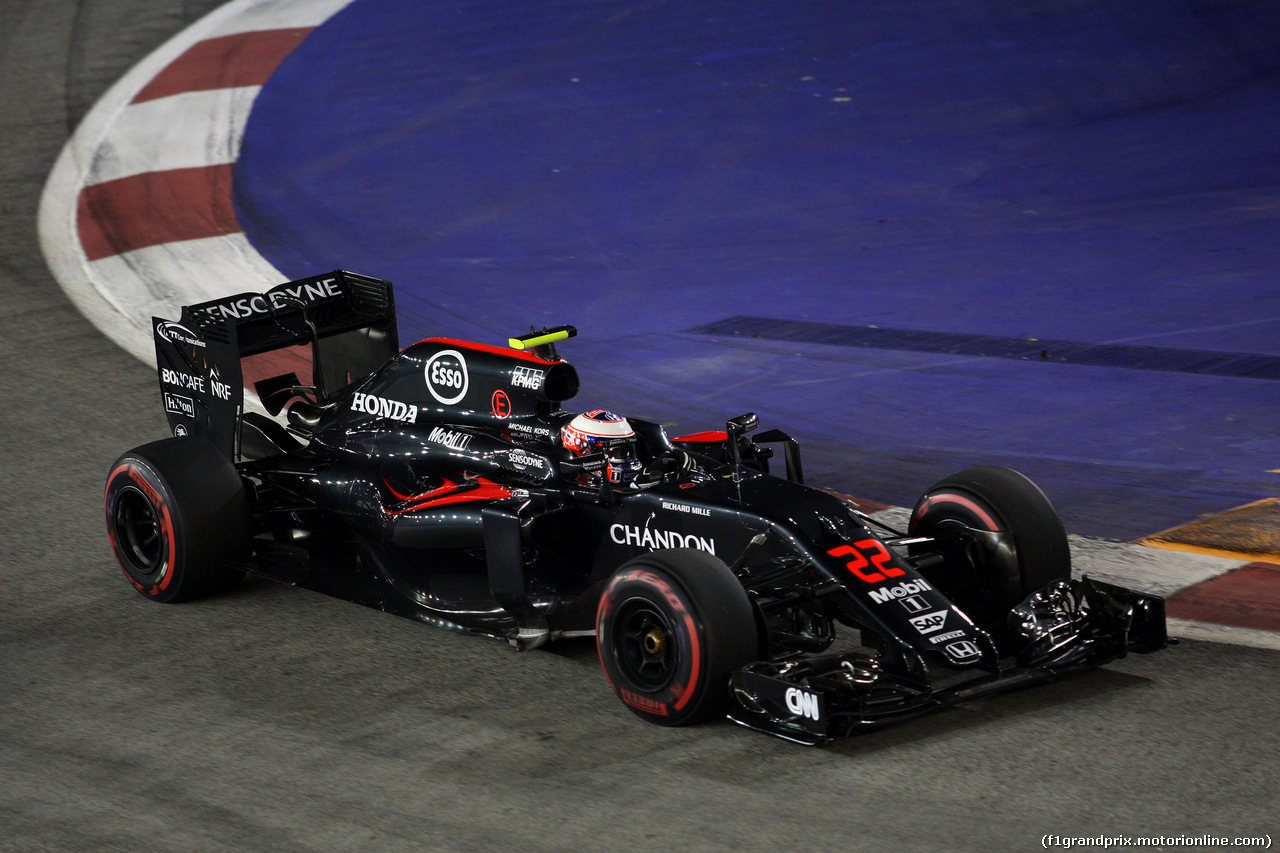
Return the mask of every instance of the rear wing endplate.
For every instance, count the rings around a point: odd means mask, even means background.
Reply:
[[[306,344],[311,346],[312,380],[320,403],[353,380],[374,371],[399,351],[393,292],[391,282],[340,270],[282,284],[263,293],[248,292],[183,307],[179,322],[151,318],[161,393],[170,428],[175,435],[203,435],[234,459],[244,395],[241,358]]]

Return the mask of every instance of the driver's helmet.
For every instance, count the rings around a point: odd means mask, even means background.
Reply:
[[[629,486],[643,467],[637,455],[635,433],[626,419],[612,412],[601,410],[594,410],[575,416],[561,431],[561,441],[566,448],[578,456],[589,456],[595,454],[604,454],[607,462],[606,472],[610,481],[621,486]],[[586,475],[580,479],[580,485],[595,485],[599,483],[597,475]]]

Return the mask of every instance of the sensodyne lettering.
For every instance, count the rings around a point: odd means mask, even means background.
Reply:
[[[508,451],[506,453],[507,460],[516,466],[523,469],[534,468],[541,470],[545,469],[544,462],[542,458],[517,449]]]

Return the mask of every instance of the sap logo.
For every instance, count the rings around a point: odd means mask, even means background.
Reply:
[[[433,355],[425,365],[424,373],[428,390],[435,399],[444,404],[449,405],[455,404],[464,398],[469,386],[469,377],[465,357],[458,350],[444,350]]]
[[[194,401],[188,397],[171,393],[167,391],[163,393],[165,409],[170,413],[194,419],[196,415]]]
[[[880,604],[890,601],[905,598],[926,591],[934,590],[924,579],[914,581],[907,581],[886,589],[879,589],[871,590],[869,594],[875,603]]]
[[[946,622],[947,610],[939,610],[931,613],[910,618],[909,620],[912,625],[920,634],[925,635],[935,632],[943,628]]]
[[[513,368],[512,377],[512,386],[536,391],[541,388],[546,371],[520,366]]]
[[[784,695],[784,699],[786,706],[791,713],[814,720],[820,720],[820,703],[818,695],[794,687],[787,689]]]
[[[205,392],[204,378],[166,368],[161,368],[161,382],[170,385],[200,393]]]
[[[183,343],[198,347],[205,347],[206,343],[193,332],[184,326],[175,322],[165,321],[158,324],[156,328],[156,334],[164,340],[172,344]]]
[[[458,432],[441,427],[435,427],[428,436],[429,441],[438,443],[457,451],[465,451],[472,438],[470,434]]]
[[[377,417],[411,423],[416,421],[418,410],[417,406],[364,393],[353,394],[352,411],[373,415]]]
[[[944,647],[947,654],[955,660],[963,660],[980,655],[980,650],[976,643],[966,640],[952,643]]]
[[[714,540],[694,535],[684,535],[674,531],[654,530],[647,526],[643,528],[622,524],[613,524],[610,528],[610,535],[613,542],[622,545],[629,545],[654,550],[672,548],[689,548],[701,550],[714,555],[716,551]]]

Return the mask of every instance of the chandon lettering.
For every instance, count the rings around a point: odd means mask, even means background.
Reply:
[[[641,528],[623,524],[613,524],[610,528],[610,536],[615,543],[622,545],[630,545],[653,550],[671,548],[693,548],[715,555],[715,540],[694,535],[686,535],[673,531],[656,530],[648,527]]]

